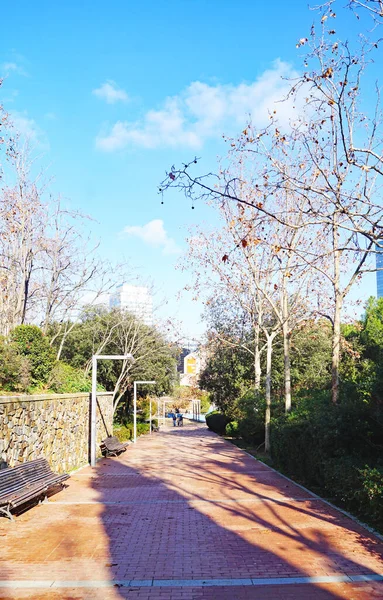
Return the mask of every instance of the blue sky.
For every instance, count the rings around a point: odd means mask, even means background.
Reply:
[[[91,227],[100,238],[103,253],[117,262],[127,257],[145,279],[150,277],[158,291],[158,300],[167,297],[168,303],[162,307],[162,316],[174,316],[183,321],[185,334],[192,336],[203,331],[200,321],[201,304],[192,302],[186,294],[179,303],[176,292],[188,282],[188,274],[176,271],[174,266],[185,248],[184,239],[190,224],[214,221],[214,213],[199,205],[193,212],[182,196],[172,193],[160,204],[157,187],[167,168],[197,155],[202,157],[201,170],[215,168],[217,157],[226,154],[221,134],[240,131],[249,111],[261,123],[274,99],[280,97],[284,84],[279,77],[291,74],[302,63],[295,45],[299,38],[308,35],[313,15],[302,0],[265,2],[250,0],[173,0],[139,2],[128,0],[89,0],[58,2],[20,0],[3,6],[0,54],[0,75],[6,77],[1,93],[3,103],[21,129],[30,132],[53,179],[52,188],[63,195],[70,205],[92,215],[98,221]],[[350,31],[358,25],[348,16],[340,26]],[[368,293],[376,293],[372,276],[368,284]]]

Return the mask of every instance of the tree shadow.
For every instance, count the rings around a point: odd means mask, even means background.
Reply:
[[[142,438],[119,457],[99,460],[95,469],[86,468],[72,476],[67,489],[41,508],[35,508],[23,515],[15,528],[5,525],[11,539],[3,556],[7,573],[0,578],[73,581],[73,588],[0,591],[0,598],[35,598],[41,600],[70,600],[77,599],[108,600],[131,599],[197,600],[201,599],[238,600],[311,599],[315,600],[368,599],[383,597],[380,583],[307,583],[260,585],[261,579],[324,576],[376,575],[379,571],[382,544],[365,530],[296,486],[292,495],[284,480],[263,465],[201,426],[185,427],[175,433],[167,431]],[[76,582],[113,581],[115,586],[106,588],[76,586]],[[238,585],[218,585],[203,587],[202,580],[233,579]],[[154,580],[162,580],[161,587],[145,587]],[[259,582],[257,586],[241,585],[240,580]],[[194,587],[192,580],[201,580]]]
[[[112,578],[117,581],[163,580],[283,578],[341,575],[375,575],[379,573],[365,564],[381,557],[382,544],[360,526],[292,484],[297,499],[294,503],[286,501],[286,481],[264,465],[256,475],[268,479],[272,473],[273,481],[262,482],[272,493],[256,493],[251,484],[260,485],[254,474],[247,475],[248,485],[233,480],[234,473],[243,476],[246,467],[257,465],[256,461],[204,429],[184,429],[160,434],[156,440],[141,439],[136,448],[116,460],[108,468],[104,460],[99,466],[95,485],[104,508],[100,514],[109,543]],[[334,587],[313,583],[307,586],[308,598],[334,599],[348,597]],[[242,587],[232,588],[230,598],[259,597],[259,593],[270,593],[272,586]],[[211,588],[194,589],[192,598],[212,598]],[[153,588],[140,588],[140,598],[151,598]],[[131,591],[121,588],[119,592],[121,598],[132,598]],[[291,595],[294,585],[286,586],[286,592]],[[352,555],[347,552],[353,544],[357,546]],[[237,469],[229,470],[235,457]],[[112,505],[115,489],[119,499]],[[216,598],[224,597],[215,589]],[[301,583],[297,595],[303,593]],[[282,588],[275,586],[275,593]]]

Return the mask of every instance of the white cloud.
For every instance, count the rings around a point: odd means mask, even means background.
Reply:
[[[92,94],[104,100],[109,104],[113,104],[119,101],[125,102],[128,100],[128,96],[126,92],[117,86],[116,82],[109,80],[104,83],[98,88],[93,90]]]
[[[224,85],[211,85],[197,81],[192,83],[178,95],[166,98],[161,108],[147,111],[142,120],[137,122],[121,121],[116,122],[109,131],[100,133],[96,139],[96,147],[107,152],[123,149],[128,146],[141,146],[146,148],[171,147],[181,146],[197,149],[207,140],[223,133],[227,133],[244,125],[250,114],[255,126],[264,126],[271,111],[277,109],[280,119],[286,122],[292,117],[295,111],[292,100],[275,104],[284,98],[291,86],[288,80],[298,75],[288,63],[277,60],[274,64],[252,83],[243,83],[236,86],[230,84]]]
[[[1,67],[4,71],[8,72],[12,71],[16,71],[17,69],[18,68],[16,63],[10,62],[5,62],[7,63],[3,63]]]
[[[15,131],[23,138],[28,140],[38,147],[45,150],[49,149],[49,143],[46,134],[39,126],[33,118],[30,118],[26,112],[10,111],[10,120]]]
[[[12,72],[16,73],[23,76],[27,76],[27,74],[23,67],[22,67],[18,64],[14,62],[5,62],[1,64],[1,66],[0,70],[7,75]]]
[[[142,240],[145,243],[151,246],[162,248],[162,253],[165,255],[177,254],[181,251],[174,240],[169,237],[165,229],[163,220],[155,219],[142,226],[126,226],[123,231],[123,233]]]

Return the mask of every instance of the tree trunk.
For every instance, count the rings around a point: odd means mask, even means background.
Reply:
[[[332,403],[337,404],[339,397],[339,375],[340,353],[340,341],[341,337],[340,333],[342,302],[343,300],[340,289],[340,254],[338,240],[338,216],[336,213],[333,218],[333,223],[332,232],[333,236],[334,276],[333,284],[335,305],[334,309],[333,328],[332,351]]]
[[[285,277],[283,283],[282,312],[283,321],[282,328],[283,339],[284,357],[284,377],[285,399],[285,412],[288,413],[291,409],[291,379],[290,342],[290,328],[288,310],[289,310],[288,301],[285,283]]]
[[[25,275],[24,282],[24,287],[22,307],[21,322],[21,324],[25,324],[27,307],[29,298],[29,288],[31,275],[33,267],[33,264],[32,259],[28,265],[27,271]],[[29,257],[30,256],[31,252],[28,252]]]
[[[290,349],[290,334],[288,330],[288,324],[284,323],[283,328],[284,359],[284,375],[285,397],[285,412],[287,413],[291,411],[291,372]]]
[[[270,431],[271,409],[271,377],[272,355],[272,347],[274,335],[266,334],[267,340],[267,346],[266,369],[265,392],[266,405],[265,416],[265,452],[268,453],[270,452]]]
[[[332,352],[332,403],[337,404],[339,397],[339,370],[340,360],[341,324],[341,315],[342,303],[341,298],[337,298],[335,303],[334,318],[333,329]]]
[[[68,329],[66,324],[65,326],[65,330],[62,335],[61,341],[59,347],[56,357],[56,360],[59,361],[65,344],[67,337],[71,331],[72,331],[75,326],[76,323],[72,323]]]
[[[260,363],[261,356],[259,347],[260,329],[258,323],[254,328],[255,335],[254,354],[254,388],[257,395],[259,391],[261,383],[261,361]]]

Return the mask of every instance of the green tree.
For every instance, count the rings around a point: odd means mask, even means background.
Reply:
[[[0,389],[7,391],[26,392],[31,382],[30,379],[30,364],[28,358],[19,354],[17,347],[15,343],[11,343],[4,338],[0,338]]]
[[[231,419],[234,419],[236,415],[236,402],[243,394],[247,388],[252,387],[253,383],[253,376],[251,356],[245,351],[239,348],[234,348],[221,344],[217,344],[211,352],[204,369],[201,373],[199,384],[201,388],[209,393],[211,402],[221,411]]]
[[[80,321],[72,326],[62,346],[61,359],[76,369],[82,369],[85,375],[90,375],[92,355],[97,354],[124,355],[131,353],[135,361],[98,361],[98,380],[106,390],[114,391],[115,410],[121,399],[125,406],[124,413],[128,412],[132,396],[132,387],[134,380],[156,380],[156,386],[140,386],[139,395],[170,393],[176,379],[176,349],[157,328],[146,325],[128,312],[116,309],[108,310],[103,307],[90,307],[85,309]],[[55,327],[49,331],[55,348],[60,343],[59,336],[55,337]]]
[[[11,332],[10,339],[15,345],[19,354],[28,359],[30,365],[31,383],[35,385],[46,384],[55,362],[54,354],[48,340],[43,334],[40,328],[35,325],[19,325]]]

